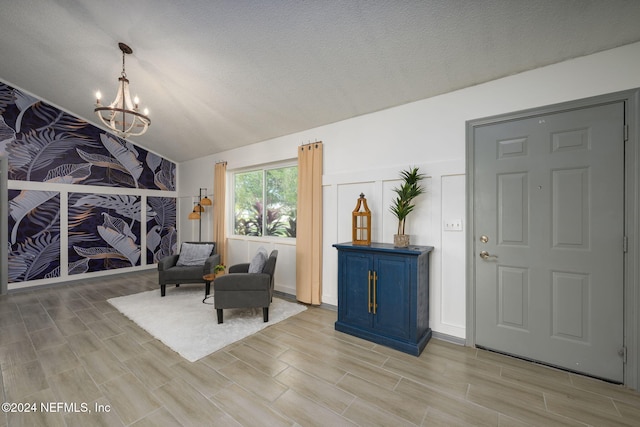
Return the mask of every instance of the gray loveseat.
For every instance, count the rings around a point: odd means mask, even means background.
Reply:
[[[203,244],[213,245],[211,252],[202,265],[188,265],[184,266],[178,265],[179,254],[166,257],[158,262],[159,284],[161,291],[161,297],[165,296],[167,284],[173,284],[177,286],[181,284],[186,284],[201,283],[206,285],[205,295],[208,295],[210,291],[210,282],[205,280],[203,276],[209,274],[213,274],[216,265],[220,264],[220,255],[216,253],[216,247],[215,242],[185,242],[182,244],[205,245]],[[181,245],[181,252],[183,250]]]

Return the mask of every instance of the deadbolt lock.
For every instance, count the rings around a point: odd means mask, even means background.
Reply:
[[[485,243],[487,243],[489,240],[488,236],[484,235],[483,234],[480,238],[480,242]]]

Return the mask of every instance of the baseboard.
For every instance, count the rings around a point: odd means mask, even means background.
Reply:
[[[458,345],[465,346],[466,342],[466,339],[446,334],[434,331],[433,330],[432,338]]]
[[[274,295],[275,295],[283,299],[288,300],[294,302],[298,302],[295,295],[293,294],[288,293],[276,290],[274,290]],[[314,306],[334,311],[337,311],[337,307],[334,305],[323,303],[322,302],[319,306],[315,305]]]
[[[150,273],[158,269],[155,265],[148,266],[136,267],[134,271],[133,269],[127,271],[115,272],[113,270],[109,270],[109,275],[102,272],[86,273],[82,275],[83,277],[74,278],[72,275],[63,280],[49,283],[26,286],[10,289],[8,290],[8,294],[12,294],[22,292],[27,292],[49,288],[72,285],[80,283],[84,283],[105,278],[112,278],[120,276],[126,276],[138,273]]]
[[[440,340],[454,344],[462,346],[466,346],[466,339],[434,331],[432,331],[432,338]],[[284,292],[276,290],[274,290],[274,294],[280,298],[293,302],[297,302],[296,297],[294,294]],[[334,311],[337,311],[337,306],[331,304],[321,303],[319,307],[322,308]]]

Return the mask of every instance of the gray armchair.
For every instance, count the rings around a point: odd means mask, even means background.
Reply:
[[[161,291],[161,297],[165,296],[167,284],[175,284],[177,288],[181,284],[185,284],[200,283],[205,284],[205,296],[210,293],[210,281],[205,280],[203,276],[209,274],[213,274],[216,265],[220,264],[220,255],[216,253],[216,247],[215,242],[183,242],[193,244],[213,244],[213,248],[208,258],[207,257],[203,265],[189,265],[183,266],[177,265],[179,259],[179,255],[173,255],[163,258],[158,262],[159,284]]]
[[[214,281],[214,306],[217,312],[218,324],[223,323],[223,309],[236,308],[263,308],[263,321],[268,323],[268,318],[269,306],[272,300],[274,285],[274,277],[278,250],[273,250],[269,256],[263,268],[261,273],[248,273],[250,263],[238,264],[230,267],[227,274],[217,277]]]

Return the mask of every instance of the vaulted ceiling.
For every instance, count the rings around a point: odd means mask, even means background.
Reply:
[[[323,125],[433,96],[557,62],[640,41],[640,0],[182,0],[0,0],[0,79],[98,125],[93,109],[94,93],[100,88],[107,103],[112,101],[122,64],[118,41],[131,45],[134,54],[127,56],[126,69],[133,93],[149,108],[152,124],[147,134],[130,140],[159,154],[179,162]]]

